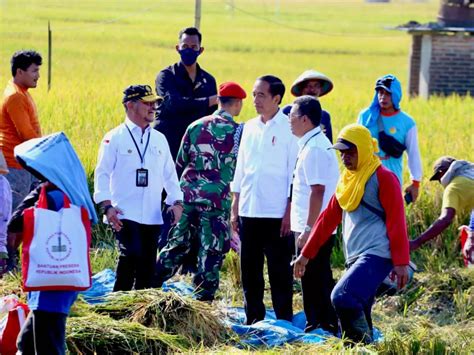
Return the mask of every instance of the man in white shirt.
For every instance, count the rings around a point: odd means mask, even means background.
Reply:
[[[278,319],[292,320],[292,306],[293,278],[290,264],[294,240],[290,230],[290,214],[289,189],[296,160],[297,150],[296,138],[292,135],[287,116],[283,114],[279,107],[285,91],[285,87],[279,78],[269,75],[258,78],[253,87],[253,102],[259,116],[246,122],[239,150],[234,178],[231,188],[234,193],[231,216],[231,222],[235,231],[240,227],[241,249],[241,270],[245,304],[246,320],[247,324],[252,324],[265,318],[265,307],[263,302],[264,282],[263,272],[264,258],[266,256],[274,310]]]
[[[161,211],[160,197],[164,188],[167,194],[166,202],[175,216],[174,224],[180,219],[182,211],[182,194],[168,144],[163,134],[151,128],[150,124],[154,119],[156,103],[160,98],[153,93],[149,85],[131,85],[124,90],[123,104],[126,112],[126,121],[106,134],[100,147],[94,182],[94,201],[102,207],[105,218],[114,231],[119,245],[120,253],[117,269],[117,276],[113,291],[150,288],[152,284],[157,253],[157,246],[160,226],[163,222]]]
[[[292,133],[299,138],[298,142],[299,150],[292,184],[291,205],[291,229],[296,239],[297,253],[303,248],[309,236],[311,230],[320,213],[327,207],[330,197],[334,194],[339,176],[338,162],[334,150],[328,150],[331,146],[329,139],[322,133],[320,125],[322,113],[321,106],[318,100],[310,96],[301,96],[295,100],[289,116]],[[315,329],[320,328],[333,333],[337,333],[338,327],[337,316],[331,302],[330,296],[335,284],[332,274],[330,259],[335,240],[335,232],[321,249],[316,258],[312,259],[306,267],[306,271],[302,279],[303,302],[306,319],[305,331],[309,332]]]

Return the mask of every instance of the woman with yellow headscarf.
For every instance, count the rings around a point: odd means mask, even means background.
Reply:
[[[295,262],[294,271],[296,277],[302,277],[308,260],[314,258],[339,223],[343,223],[343,244],[347,270],[335,286],[331,296],[331,300],[338,316],[345,336],[354,341],[369,343],[373,341],[371,309],[378,287],[392,270],[397,278],[399,288],[404,287],[408,278],[409,248],[401,188],[396,176],[391,172],[382,166],[377,156],[377,143],[371,136],[367,128],[353,123],[342,130],[332,148],[339,150],[344,167],[334,195],[331,199],[327,208],[319,217],[300,256]]]

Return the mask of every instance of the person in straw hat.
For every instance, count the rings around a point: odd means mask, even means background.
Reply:
[[[295,80],[291,88],[292,95],[296,97],[307,95],[311,96],[317,99],[329,93],[333,88],[333,82],[324,74],[314,70],[306,70]],[[333,139],[330,113],[322,109],[321,121],[320,124],[321,129],[332,143]],[[289,116],[292,106],[293,105],[288,105],[283,108],[283,113]]]

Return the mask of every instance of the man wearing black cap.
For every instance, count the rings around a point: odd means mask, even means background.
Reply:
[[[164,188],[167,194],[166,201],[174,215],[174,224],[180,219],[182,211],[182,196],[173,161],[166,138],[159,132],[150,128],[150,124],[154,119],[156,103],[161,99],[153,93],[149,85],[131,85],[124,90],[123,104],[126,112],[126,121],[106,134],[100,147],[94,182],[94,201],[103,208],[104,218],[114,231],[119,244],[120,254],[117,269],[117,276],[113,291],[149,288],[152,282],[156,260],[159,227],[163,222],[160,202],[155,197],[161,195]]]
[[[474,210],[474,164],[470,162],[456,159],[449,156],[443,156],[434,163],[431,181],[439,181],[445,189],[443,194],[443,198],[441,214],[435,222],[415,240],[410,241],[410,250],[412,251],[417,249],[425,243],[439,235],[452,224],[455,216],[465,210],[470,211]],[[466,258],[470,259],[474,250],[474,240],[471,230],[469,239],[466,243],[463,251]]]
[[[191,253],[198,254],[193,283],[196,287],[196,295],[199,300],[212,301],[219,284],[219,273],[225,253],[230,249],[230,230],[229,219],[231,203],[230,182],[234,174],[236,161],[235,134],[238,125],[232,117],[238,116],[242,108],[242,101],[247,95],[241,86],[233,82],[226,82],[219,86],[219,110],[190,124],[183,138],[176,163],[180,176],[180,184],[184,194],[184,207],[183,216],[171,233],[169,240],[160,253],[156,271],[156,286],[161,286],[163,282],[172,277],[183,263],[185,256]]]

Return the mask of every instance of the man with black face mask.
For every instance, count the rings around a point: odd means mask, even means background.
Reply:
[[[156,79],[156,90],[158,95],[162,97],[163,101],[158,108],[156,115],[157,122],[155,128],[167,137],[173,159],[176,159],[181,140],[188,125],[197,119],[212,114],[217,108],[217,89],[214,77],[202,69],[197,62],[198,56],[203,53],[204,49],[201,45],[202,36],[197,28],[191,27],[179,31],[179,42],[175,47],[181,58],[180,61],[160,71]]]

